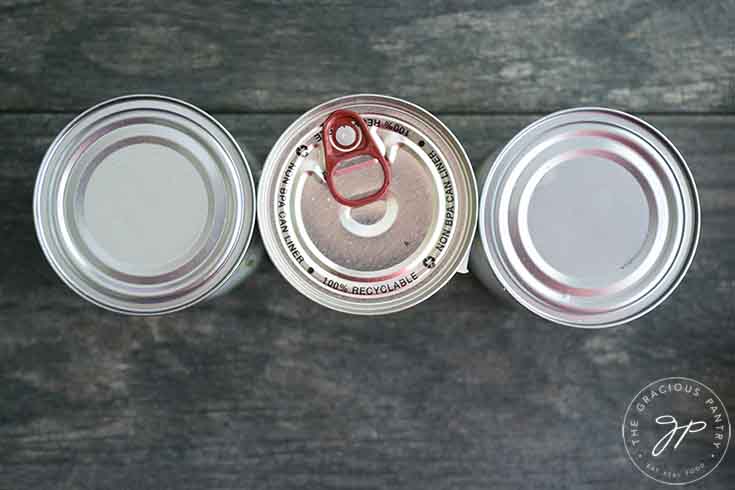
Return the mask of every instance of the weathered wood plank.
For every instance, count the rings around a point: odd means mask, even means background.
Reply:
[[[0,110],[79,110],[105,98],[132,92],[156,92],[189,99],[215,111],[299,111],[337,95],[359,92],[385,93],[411,99],[435,111],[474,113],[486,111],[528,112],[591,104],[612,105],[638,111],[734,111],[735,103],[735,1],[644,0],[486,1],[453,2],[410,0],[399,2],[278,2],[151,2],[140,0],[101,2],[71,0],[60,2],[5,0],[0,2]]]
[[[728,407],[735,407],[735,251],[734,247],[735,117],[650,117],[689,157],[704,203],[704,227],[700,251],[684,285],[660,309],[627,327],[594,332],[558,327],[497,304],[473,277],[459,277],[429,301],[409,311],[382,318],[349,317],[312,304],[284,282],[270,264],[233,293],[206,305],[164,318],[126,318],[89,306],[62,285],[43,259],[34,236],[31,212],[32,181],[46,145],[72,115],[0,115],[0,264],[0,488],[192,489],[213,488],[259,488],[502,489],[535,488],[600,490],[652,488],[626,458],[618,430],[627,404],[642,385],[666,375],[687,375],[712,385]],[[467,146],[470,155],[477,162],[534,118],[530,116],[443,117]],[[261,158],[295,115],[225,115],[219,119]],[[701,487],[719,490],[731,489],[735,471],[731,455]]]

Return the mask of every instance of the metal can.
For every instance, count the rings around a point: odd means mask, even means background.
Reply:
[[[539,316],[563,325],[593,328],[624,324],[649,312],[670,295],[683,278],[693,258],[700,233],[700,207],[694,180],[681,154],[665,136],[649,124],[624,112],[602,108],[576,108],[555,113],[538,120],[520,132],[495,156],[490,158],[480,170],[479,230],[471,251],[470,268],[488,287],[510,297]]]
[[[259,243],[253,240],[255,217],[255,187],[251,169],[255,160],[246,157],[232,136],[211,116],[192,105],[172,98],[150,95],[135,95],[108,100],[84,112],[63,129],[48,149],[37,176],[34,195],[34,220],[41,247],[52,267],[69,287],[92,303],[116,312],[134,315],[158,315],[180,310],[230,288],[254,269],[261,255]]]
[[[471,165],[465,151],[447,127],[427,111],[411,103],[387,96],[363,94],[341,97],[322,104],[299,117],[279,138],[266,160],[258,192],[258,218],[262,239],[273,262],[282,274],[299,292],[327,307],[352,314],[373,315],[396,312],[420,303],[437,291],[458,271],[464,271],[477,220],[476,185]]]

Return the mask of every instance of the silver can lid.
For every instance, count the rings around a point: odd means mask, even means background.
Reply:
[[[261,236],[272,261],[289,282],[312,300],[336,310],[363,315],[385,314],[405,309],[426,299],[443,286],[464,264],[476,228],[477,204],[476,186],[470,162],[457,140],[443,124],[428,112],[406,101],[380,95],[361,94],[339,98],[325,103],[304,114],[283,133],[267,158],[258,190],[258,214]],[[390,185],[380,199],[366,205],[354,206],[340,202],[329,188],[322,124],[338,112],[351,111],[354,125],[338,126],[332,136],[336,144],[347,147],[369,138],[376,146],[377,159],[357,160],[343,171],[336,170],[335,185],[344,198],[353,199],[373,193],[386,177],[376,162],[383,154],[391,175]]]
[[[117,312],[140,315],[164,314],[185,308],[207,297],[229,278],[246,252],[253,234],[255,218],[255,188],[248,162],[232,136],[212,117],[188,103],[160,96],[134,95],[106,101],[81,114],[58,135],[46,153],[37,178],[34,195],[34,215],[37,234],[46,257],[59,275],[72,289],[91,302]]]
[[[668,139],[650,125],[626,113],[602,108],[578,108],[554,113],[533,123],[516,136],[499,154],[490,168],[481,190],[480,205],[480,238],[490,266],[505,289],[520,303],[540,316],[561,324],[582,327],[605,327],[624,323],[645,314],[666,298],[679,283],[693,258],[700,231],[700,208],[694,181],[682,156]]]

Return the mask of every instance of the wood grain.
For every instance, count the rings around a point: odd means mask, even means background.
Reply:
[[[636,111],[663,112],[730,112],[735,110],[735,2],[731,0],[608,0],[440,1],[404,0],[400,2],[223,2],[68,1],[1,0],[0,13],[0,111],[79,110],[101,100],[126,93],[155,92],[188,99],[211,110],[237,112],[301,111],[333,96],[361,92],[385,93],[413,100],[434,111],[463,113],[544,111],[582,105],[609,105]]]
[[[72,114],[0,114],[0,264],[0,488],[191,489],[239,488],[506,489],[529,488],[607,490],[655,488],[627,461],[619,430],[627,403],[646,383],[668,375],[692,376],[713,387],[728,407],[735,407],[735,227],[735,137],[735,116],[652,116],[646,118],[669,136],[689,160],[701,193],[704,225],[700,248],[690,273],[672,298],[650,315],[629,325],[598,332],[553,326],[522,311],[501,307],[472,276],[457,277],[435,297],[407,312],[380,318],[353,317],[329,311],[308,301],[284,281],[270,264],[229,295],[191,310],[162,318],[130,318],[108,313],[85,303],[62,285],[43,259],[34,235],[31,211],[32,182],[46,146]],[[537,116],[442,116],[465,144],[475,164]],[[261,159],[296,114],[224,114],[219,119]],[[735,473],[733,452],[697,489],[731,490]],[[45,12],[50,6],[31,3],[13,8]],[[87,102],[73,97],[63,104]]]

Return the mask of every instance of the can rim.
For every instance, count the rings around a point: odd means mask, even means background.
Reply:
[[[256,187],[249,161],[242,149],[230,132],[213,116],[199,107],[178,98],[152,93],[135,93],[115,97],[100,102],[83,111],[64,126],[55,137],[44,154],[34,185],[33,202],[35,233],[45,257],[53,269],[66,285],[82,298],[97,306],[112,312],[134,316],[157,316],[177,312],[192,306],[205,300],[217,292],[237,270],[237,266],[245,257],[253,238],[257,211],[256,206]],[[246,164],[242,166],[247,179],[243,183],[249,191],[253,215],[248,226],[246,238],[243,242],[234,266],[214,284],[207,288],[200,294],[185,302],[156,310],[139,310],[128,307],[120,307],[106,302],[85,291],[68,273],[59,263],[56,256],[51,253],[51,247],[42,229],[41,193],[45,176],[49,170],[50,160],[62,142],[65,136],[83,120],[87,117],[104,108],[118,103],[150,100],[170,103],[182,106],[192,111],[205,119],[218,129],[232,145],[238,156]]]
[[[611,114],[628,120],[644,128],[661,141],[672,153],[683,174],[690,191],[693,214],[691,218],[693,224],[691,241],[682,245],[688,245],[687,258],[681,265],[677,274],[666,289],[654,301],[632,314],[616,320],[597,324],[572,322],[554,316],[538,308],[521,294],[516,286],[507,280],[503,272],[502,264],[498,264],[490,250],[486,226],[482,226],[482,221],[478,220],[479,235],[484,253],[495,277],[506,291],[520,304],[533,313],[549,321],[566,326],[594,330],[624,325],[645,315],[663,303],[674,291],[682,281],[693,261],[699,243],[701,232],[701,206],[696,184],[690,169],[683,156],[673,143],[659,130],[650,123],[636,116],[620,110],[598,106],[581,106],[557,111],[539,118],[526,126],[512,138],[492,160],[486,161],[490,168],[482,184],[478,210],[484,210],[487,205],[492,177],[498,167],[497,163],[527,134],[544,122],[552,118],[568,114],[587,111]]]
[[[478,218],[476,177],[471,162],[464,148],[451,130],[437,117],[427,110],[418,105],[400,98],[386,95],[370,93],[355,93],[341,96],[327,100],[310,109],[296,118],[281,134],[271,149],[264,163],[258,193],[258,203],[257,210],[259,231],[266,250],[272,262],[290,285],[308,299],[333,310],[349,314],[367,316],[376,316],[394,313],[408,309],[428,299],[442,289],[463,265],[471,247],[477,227]],[[451,267],[445,268],[439,279],[434,279],[433,287],[419,291],[413,291],[406,296],[386,298],[379,303],[370,303],[367,308],[356,308],[356,302],[346,299],[338,299],[327,302],[308,291],[309,282],[304,280],[303,275],[292,269],[281,249],[275,232],[269,221],[270,202],[266,189],[271,186],[276,165],[275,160],[282,151],[287,142],[282,136],[293,132],[305,121],[328,106],[355,100],[393,103],[400,107],[414,112],[432,124],[439,133],[453,144],[452,149],[458,153],[467,166],[467,172],[462,172],[462,177],[466,182],[469,193],[467,202],[468,210],[467,232],[459,243],[462,249]]]

